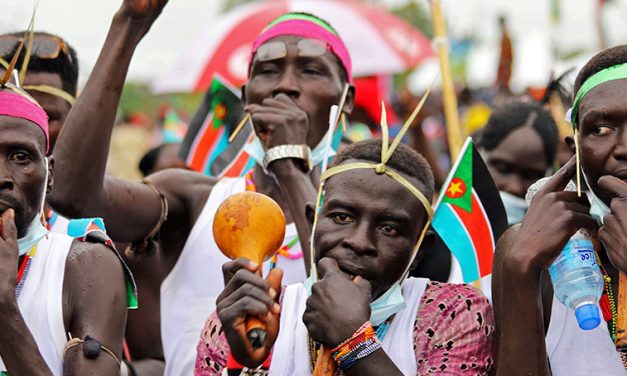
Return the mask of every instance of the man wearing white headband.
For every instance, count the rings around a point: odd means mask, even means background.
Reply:
[[[578,73],[574,88],[575,96],[569,118],[574,130],[574,138],[571,142],[580,160],[580,167],[575,157],[542,186],[534,198],[522,224],[511,229],[502,236],[496,251],[493,285],[495,311],[498,333],[498,373],[504,375],[516,374],[555,375],[624,375],[627,370],[627,358],[617,350],[614,341],[617,333],[619,271],[627,272],[627,46],[620,46],[599,52]],[[594,235],[592,240],[604,278],[604,290],[599,306],[603,319],[598,327],[584,331],[578,328],[574,313],[555,299],[546,269],[555,259],[571,236],[580,228],[590,229]],[[563,191],[571,180],[587,186],[588,190],[581,198],[576,192]]]

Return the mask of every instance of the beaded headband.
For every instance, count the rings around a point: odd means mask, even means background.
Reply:
[[[318,216],[324,197],[324,186],[326,181],[333,176],[347,171],[361,169],[373,169],[377,175],[383,175],[392,179],[410,191],[419,201],[425,209],[428,215],[428,218],[417,242],[414,247],[411,260],[414,258],[418,251],[433,217],[433,210],[430,200],[426,198],[422,192],[399,174],[391,169],[386,165],[415,119],[425,102],[430,92],[430,89],[424,95],[390,146],[389,140],[389,131],[387,123],[385,107],[383,104],[382,109],[381,122],[382,138],[381,161],[379,164],[367,162],[358,162],[342,164],[330,168],[322,173],[316,203],[316,207],[311,239],[310,243],[311,271],[311,276],[317,279],[317,272],[315,262],[315,254],[313,236],[318,220]],[[406,269],[401,280],[405,278],[411,264],[411,261],[406,267]]]

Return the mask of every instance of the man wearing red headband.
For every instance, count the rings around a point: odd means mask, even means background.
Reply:
[[[103,216],[113,240],[144,245],[159,233],[165,278],[161,287],[161,308],[162,336],[167,375],[191,374],[194,366],[195,347],[205,319],[215,307],[215,299],[224,287],[221,266],[228,260],[220,253],[212,237],[212,222],[217,207],[228,195],[248,189],[266,193],[280,204],[288,219],[284,256],[279,256],[275,264],[285,270],[285,283],[302,281],[306,276],[307,247],[299,247],[299,237],[305,244],[310,235],[305,213],[305,204],[315,199],[319,170],[309,168],[324,155],[323,137],[327,131],[331,106],[339,103],[344,88],[351,80],[350,58],[344,45],[333,29],[325,22],[309,15],[294,15],[278,20],[267,28],[256,42],[252,54],[249,79],[243,91],[258,139],[250,153],[260,163],[243,178],[218,180],[185,170],[167,170],[148,177],[143,185],[104,177],[109,142],[127,69],[135,48],[168,1],[125,0],[115,17],[99,59],[57,142],[55,153],[61,181],[49,197],[54,208],[71,217]],[[350,87],[343,112],[350,112],[355,91]]]
[[[43,203],[46,193],[52,188],[53,164],[45,157],[48,146],[48,120],[44,111],[33,99],[16,87],[0,85],[0,262],[0,375],[69,374],[114,374],[119,372],[122,342],[126,313],[124,275],[119,256],[105,245],[80,242],[66,235],[50,233],[42,224]]]

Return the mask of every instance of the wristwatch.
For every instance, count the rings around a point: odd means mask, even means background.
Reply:
[[[287,144],[273,147],[267,150],[266,150],[263,162],[264,167],[267,169],[270,163],[276,160],[290,158],[298,159],[302,160],[305,171],[307,172],[312,169],[312,165],[310,157],[311,151],[307,145],[303,144],[298,145],[296,144]]]

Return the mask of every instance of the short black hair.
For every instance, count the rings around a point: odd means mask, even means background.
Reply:
[[[580,71],[577,76],[574,85],[573,96],[575,96],[583,84],[588,78],[602,70],[623,63],[627,63],[627,45],[621,45],[615,47],[606,49],[598,53],[589,60]]]
[[[58,74],[61,78],[64,91],[74,96],[77,96],[78,86],[78,79],[79,71],[78,58],[76,52],[73,47],[69,45],[66,41],[56,35],[44,32],[35,32],[33,36],[48,36],[61,39],[67,47],[68,55],[62,49],[57,58],[51,59],[45,59],[32,55],[29,60],[28,69],[29,72],[41,72]],[[17,51],[19,44],[17,44],[14,49],[7,54],[1,57],[7,62],[11,60]],[[16,66],[20,70],[25,56],[25,47],[21,53]],[[25,32],[20,32],[10,33],[10,35],[20,37],[24,36]]]
[[[532,114],[536,115],[535,119],[532,124],[532,126],[542,140],[544,147],[546,160],[548,165],[552,165],[555,159],[558,143],[558,131],[557,126],[549,111],[545,109],[536,102],[515,100],[494,109],[486,124],[480,137],[478,145],[488,151],[495,149],[511,132],[526,124]]]
[[[400,144],[388,161],[386,165],[397,171],[414,178],[421,182],[423,187],[418,187],[429,201],[434,196],[434,178],[431,168],[425,159],[416,151],[405,144]],[[375,163],[380,163],[382,143],[380,139],[370,139],[351,144],[335,156],[331,166],[337,166],[350,159],[363,160]]]

